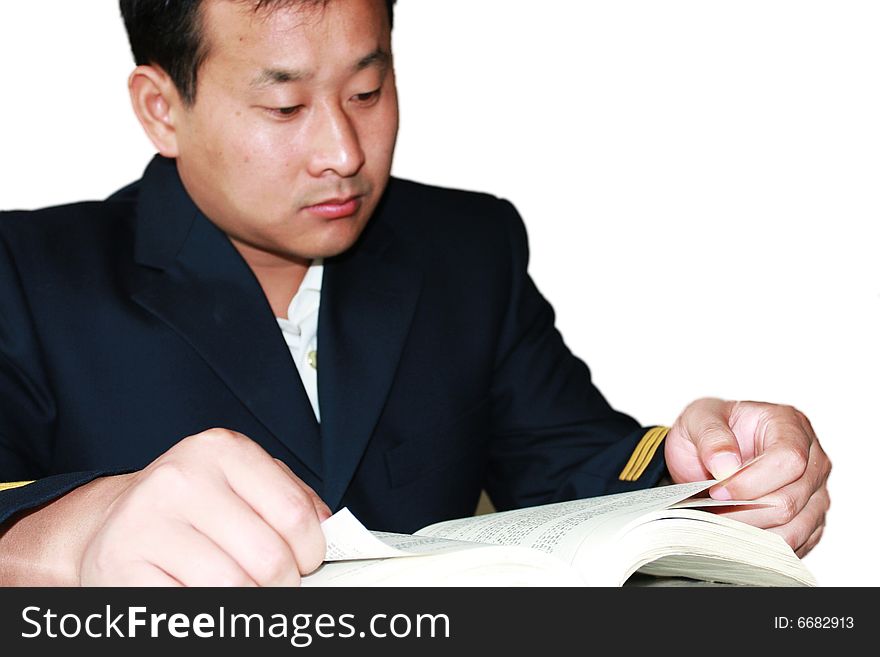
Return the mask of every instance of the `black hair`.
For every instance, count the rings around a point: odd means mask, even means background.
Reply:
[[[208,45],[204,37],[200,9],[202,0],[120,0],[120,8],[127,32],[133,56],[137,65],[157,64],[169,75],[185,103],[190,106],[195,102],[198,72],[208,53]],[[297,4],[325,5],[330,0],[250,0],[257,10]],[[393,27],[393,6],[396,0],[385,0],[388,11],[389,23]]]

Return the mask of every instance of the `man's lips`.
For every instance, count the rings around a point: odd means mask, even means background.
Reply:
[[[323,218],[330,219],[336,219],[350,216],[356,213],[360,208],[362,201],[362,196],[351,196],[353,197],[328,199],[304,208],[305,211]]]

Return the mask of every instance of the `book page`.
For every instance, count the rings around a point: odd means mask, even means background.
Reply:
[[[628,568],[622,574],[626,576],[638,567],[644,572],[658,575],[695,578],[749,585],[768,586],[816,585],[816,580],[781,536],[726,517],[693,509],[674,508],[655,512],[644,517],[626,533],[625,540],[618,544],[616,554],[625,556],[624,561]]]
[[[325,561],[335,561],[406,556],[406,553],[377,539],[356,519],[346,507],[342,509],[322,523],[321,527],[325,537],[326,547]]]
[[[729,506],[770,506],[770,503],[763,503],[752,500],[717,500],[707,497],[695,497],[697,498],[687,499],[676,503],[668,507],[673,509],[694,508],[726,507]]]
[[[517,547],[490,545],[425,536],[419,536],[367,530],[345,507],[322,523],[327,547],[324,563],[315,571],[302,579],[302,586],[575,586],[585,584],[579,575],[567,565],[548,555]]]
[[[484,532],[476,533],[477,538],[471,540],[469,531],[453,537],[444,529],[442,534],[429,533],[427,528],[414,535],[399,534],[367,530],[346,507],[322,523],[327,547],[324,561],[337,561],[412,556],[425,553],[473,547],[474,540],[481,543],[493,541],[483,540]],[[647,495],[639,495],[639,500],[627,501],[625,508],[654,509],[654,501],[662,502],[662,508],[703,507],[754,504],[746,501],[718,501],[707,498],[688,499],[669,505],[668,500],[687,491],[667,491],[663,487],[644,491]],[[633,495],[629,493],[553,505],[556,514],[567,512],[565,505],[581,508],[580,518],[607,512],[621,495]],[[484,516],[441,523],[447,528],[454,523],[461,523],[468,526]],[[510,513],[524,513],[533,518],[537,515],[533,508]],[[493,514],[493,518],[503,514]],[[521,522],[520,531],[525,526]]]
[[[397,558],[366,559],[324,562],[317,570],[302,578],[302,586],[395,586],[410,587],[443,586],[582,586],[586,583],[576,570],[548,555],[519,547],[467,544],[467,549],[443,547],[414,556]],[[439,543],[426,543],[425,546],[437,547]]]
[[[745,463],[722,480],[710,480],[657,487],[642,490],[552,504],[449,521],[432,525],[419,530],[416,534],[484,543],[523,546],[549,553],[572,565],[578,560],[584,561],[586,553],[591,550],[608,550],[616,534],[638,517],[680,503],[717,484],[725,483],[760,459],[761,454]],[[711,502],[702,505],[710,506]]]
[[[443,522],[419,530],[416,535],[492,544],[524,546],[551,554],[569,563],[574,563],[578,547],[592,536],[598,540],[627,522],[634,516],[669,507],[717,484],[716,480],[709,480],[558,503]]]
[[[705,497],[692,499],[719,481],[708,480],[552,504],[437,523],[410,535],[369,531],[345,508],[321,524],[328,546],[324,565],[307,579],[311,585],[379,584],[412,585],[434,583],[441,585],[475,576],[484,582],[517,578],[532,582],[571,582],[579,578],[597,585],[613,583],[620,574],[611,573],[614,539],[633,522],[676,506],[716,506],[745,503],[741,501],[720,503]],[[431,564],[428,569],[415,565],[427,558]]]
[[[385,532],[372,532],[366,529],[347,508],[343,508],[321,524],[325,538],[326,546],[325,562],[406,557],[471,549],[480,546],[470,543],[436,537],[418,536]]]

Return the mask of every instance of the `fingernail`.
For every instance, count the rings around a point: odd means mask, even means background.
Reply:
[[[718,487],[710,491],[710,495],[713,499],[723,501],[728,501],[732,499],[732,496],[726,487]]]
[[[740,459],[734,454],[730,452],[721,452],[711,457],[708,464],[709,469],[715,479],[722,480],[735,472],[740,467],[741,463]]]

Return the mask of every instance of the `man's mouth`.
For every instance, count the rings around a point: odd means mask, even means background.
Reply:
[[[360,208],[362,201],[362,196],[351,196],[343,198],[333,198],[324,200],[318,203],[304,208],[304,210],[310,213],[326,219],[334,219],[347,217],[355,214]]]

